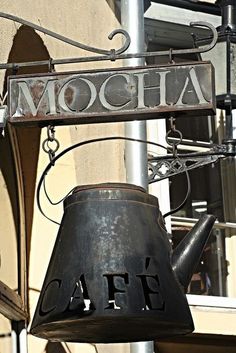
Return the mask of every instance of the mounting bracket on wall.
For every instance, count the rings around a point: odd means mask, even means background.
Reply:
[[[175,50],[148,52],[123,54],[128,48],[130,44],[130,37],[127,31],[120,29],[115,30],[107,37],[111,40],[118,34],[124,35],[125,41],[121,48],[117,49],[106,50],[86,45],[71,39],[21,18],[4,12],[0,12],[0,18],[4,18],[32,28],[63,42],[83,50],[96,53],[101,55],[97,56],[85,57],[58,59],[18,63],[4,63],[0,64],[0,69],[6,69],[18,67],[36,66],[43,65],[52,65],[87,62],[110,60],[111,61],[135,58],[142,58],[159,56],[172,55],[196,54],[206,52],[212,49],[216,44],[218,36],[217,32],[214,26],[209,23],[200,21],[201,22],[194,22],[190,23],[190,27],[204,27],[208,29],[212,32],[212,39],[211,43],[200,48],[184,49],[175,49]]]
[[[221,159],[232,157],[236,156],[236,139],[231,139],[229,140],[223,140],[221,145],[214,145],[209,151],[200,153],[201,152],[196,152],[180,154],[178,153],[175,157],[173,154],[169,154],[155,157],[149,157],[148,161],[149,177],[149,184],[159,181],[187,171],[207,165],[216,163]]]

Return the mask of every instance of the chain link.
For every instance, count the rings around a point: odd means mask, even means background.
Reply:
[[[171,146],[172,148],[172,152],[174,157],[178,156],[177,155],[177,147],[182,141],[183,136],[182,135],[181,131],[176,129],[175,122],[176,120],[173,115],[172,117],[171,115],[170,120],[170,129],[166,134],[166,140],[167,144]],[[175,141],[171,140],[171,138],[175,137],[176,140]]]
[[[173,56],[173,48],[170,48],[169,51],[169,64],[175,64],[175,62]]]
[[[49,158],[50,162],[53,162],[54,157],[55,159],[55,154],[59,148],[60,146],[59,142],[55,137],[55,130],[54,126],[50,125],[47,128],[47,138],[43,141],[42,146],[43,150],[49,155]]]

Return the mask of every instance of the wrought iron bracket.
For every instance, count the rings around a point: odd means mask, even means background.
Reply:
[[[149,157],[148,163],[149,177],[149,184],[153,183],[157,181],[162,180],[181,173],[197,168],[202,167],[206,165],[215,163],[224,158],[236,156],[236,140],[232,139],[230,140],[224,140],[221,145],[216,145],[207,152],[197,153],[178,154],[175,156],[171,154],[155,157]]]
[[[108,37],[111,41],[116,34],[120,34],[124,35],[125,39],[125,42],[121,48],[116,50],[114,49],[108,50],[92,47],[73,40],[57,33],[40,26],[28,21],[16,16],[2,12],[0,12],[0,17],[17,22],[32,28],[43,33],[63,42],[81,49],[83,50],[92,52],[105,55],[118,55],[122,53],[129,47],[130,43],[130,39],[129,34],[125,31],[121,29],[116,30],[112,31]]]
[[[184,49],[171,49],[167,51],[144,52],[140,53],[131,53],[123,54],[128,48],[130,44],[130,36],[125,30],[117,29],[110,33],[108,37],[111,41],[117,34],[123,35],[125,39],[124,43],[121,48],[108,50],[88,46],[77,41],[73,40],[40,26],[16,16],[2,12],[0,12],[0,17],[25,25],[54,38],[68,44],[89,52],[93,52],[102,55],[96,56],[98,55],[84,57],[60,59],[54,59],[39,61],[15,63],[4,63],[0,64],[0,69],[6,69],[18,67],[22,67],[46,65],[50,66],[52,65],[87,62],[100,61],[108,60],[109,61],[113,61],[123,59],[164,56],[168,55],[172,57],[176,55],[191,54],[197,54],[211,50],[216,44],[218,36],[216,29],[210,23],[204,22],[194,22],[190,23],[190,26],[195,27],[204,27],[209,29],[212,33],[212,41],[211,43],[200,48]]]

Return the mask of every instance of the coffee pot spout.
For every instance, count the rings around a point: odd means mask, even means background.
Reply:
[[[208,239],[216,218],[212,215],[203,215],[191,230],[179,244],[173,252],[172,257],[172,267],[175,274],[178,280],[182,286],[186,289],[190,283],[192,275],[198,263],[202,253],[205,245]]]

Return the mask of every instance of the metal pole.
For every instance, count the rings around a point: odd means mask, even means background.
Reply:
[[[131,44],[128,50],[129,53],[144,52],[144,8],[142,0],[121,0],[121,20],[123,28],[129,33],[131,40]],[[148,187],[148,177],[147,154],[147,146],[144,144],[127,141],[125,145],[125,155],[126,179],[128,183],[135,184],[144,187],[146,190]],[[125,122],[125,136],[138,139],[146,140],[146,121]],[[129,59],[125,61],[125,66],[141,66],[145,64],[144,58],[136,58],[134,59]]]
[[[216,249],[217,259],[218,274],[219,290],[219,296],[224,296],[223,289],[223,270],[222,266],[223,250],[222,234],[220,229],[215,229],[215,231],[214,233],[216,237],[216,243],[217,251]]]
[[[145,342],[135,342],[130,344],[130,353],[153,353],[154,351],[154,342],[152,341],[149,341]]]
[[[145,48],[144,41],[144,5],[142,0],[121,0],[121,20],[123,28],[129,33],[131,40],[131,44],[128,50],[130,53],[143,52]],[[147,153],[147,147],[145,144],[130,142],[126,142],[125,149],[125,154],[126,176],[127,182],[141,186],[147,189],[148,187],[148,176]],[[129,137],[146,140],[146,121],[125,122],[125,133],[126,137]],[[153,353],[154,349],[154,343],[152,342],[136,342],[130,344],[130,353]],[[130,59],[125,62],[125,65],[130,66],[138,66],[146,64],[143,58],[139,59]]]

